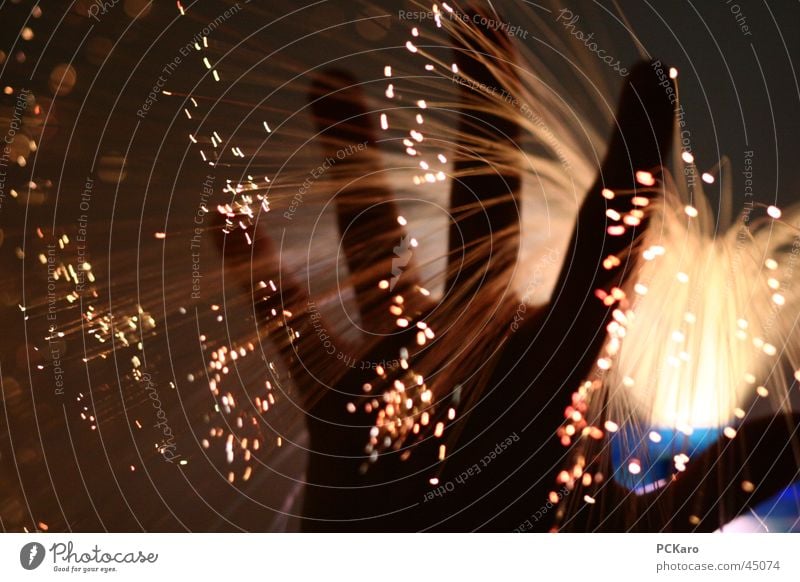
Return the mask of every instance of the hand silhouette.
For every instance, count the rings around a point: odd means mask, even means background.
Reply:
[[[507,37],[485,29],[477,39],[457,41],[455,60],[462,75],[473,82],[461,86],[462,105],[450,197],[451,223],[444,297],[436,303],[422,292],[415,264],[404,255],[406,235],[374,146],[349,156],[332,170],[353,178],[334,195],[341,241],[366,341],[352,352],[357,366],[325,352],[321,330],[331,335],[305,289],[280,266],[280,256],[269,237],[258,236],[250,248],[222,237],[228,274],[252,293],[268,335],[281,354],[304,407],[310,442],[303,526],[306,531],[473,531],[547,531],[557,526],[570,531],[685,530],[712,531],[798,477],[792,449],[798,445],[798,416],[744,423],[736,443],[724,438],[691,461],[687,470],[661,489],[639,496],[614,481],[606,437],[597,441],[599,472],[607,477],[595,502],[586,504],[580,481],[558,490],[556,476],[573,462],[574,452],[556,436],[574,392],[594,365],[613,309],[595,298],[595,290],[622,286],[630,272],[623,263],[613,270],[600,267],[608,255],[623,256],[649,224],[646,213],[640,224],[617,236],[608,236],[606,212],[630,213],[632,195],[603,196],[604,188],[656,200],[659,188],[642,188],[635,175],[641,170],[659,176],[672,140],[674,110],[662,80],[648,62],[633,67],[626,81],[604,162],[580,209],[552,298],[543,309],[524,307],[507,289],[519,250],[521,171],[498,151],[481,151],[475,144],[499,142],[514,150],[520,131],[513,119],[492,107],[474,107],[479,84],[513,93],[516,77],[509,63],[487,67],[480,44],[490,42],[513,55]],[[315,78],[309,97],[325,155],[332,156],[343,144],[376,143],[378,134],[357,81],[345,72],[329,70]],[[408,426],[413,436],[395,440],[375,427],[395,427],[384,406],[395,382],[407,375],[404,365],[418,357],[434,362],[455,361],[466,380],[460,389],[442,395],[437,411],[414,399]],[[492,324],[481,328],[481,342],[465,351],[461,350],[488,306],[492,305]],[[437,435],[430,429],[459,401],[458,417]],[[434,339],[414,322],[436,321],[444,331]],[[259,289],[253,281],[273,279],[276,288]],[[446,461],[440,462],[443,442],[447,445]],[[740,486],[745,472],[752,488]],[[552,495],[564,500],[553,509]],[[398,277],[397,260],[404,264]]]

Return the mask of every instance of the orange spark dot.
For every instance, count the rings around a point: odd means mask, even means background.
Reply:
[[[635,175],[637,182],[644,186],[651,187],[655,185],[656,181],[652,173],[645,171],[637,171]]]
[[[614,255],[610,255],[604,259],[603,263],[603,267],[607,270],[609,270],[619,265],[620,265],[620,260]]]

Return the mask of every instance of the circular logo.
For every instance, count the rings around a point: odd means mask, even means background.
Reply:
[[[37,542],[30,542],[23,546],[20,552],[20,562],[23,568],[27,570],[32,570],[41,565],[45,557],[45,549],[43,545]]]

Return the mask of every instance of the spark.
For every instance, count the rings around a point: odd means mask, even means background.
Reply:
[[[652,173],[645,171],[637,171],[635,175],[637,181],[642,185],[647,187],[651,187],[655,185],[656,181]]]

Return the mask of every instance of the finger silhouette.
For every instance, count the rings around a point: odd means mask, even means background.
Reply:
[[[659,174],[672,142],[674,112],[669,93],[663,87],[664,80],[650,63],[643,62],[633,67],[622,92],[614,129],[604,161],[596,181],[587,194],[577,217],[564,263],[553,294],[552,309],[569,317],[562,317],[565,337],[569,328],[578,323],[582,331],[580,345],[564,346],[594,354],[605,337],[601,330],[612,309],[594,298],[595,289],[607,290],[622,284],[628,274],[627,263],[621,261],[618,268],[604,269],[603,262],[609,255],[627,257],[636,238],[647,226],[647,213],[642,210],[643,200],[653,198],[658,190],[650,186]],[[591,347],[586,347],[586,339],[595,336]]]
[[[321,317],[319,313],[309,309],[309,297],[305,290],[282,262],[282,258],[273,240],[259,227],[248,229],[247,237],[241,228],[226,228],[224,218],[218,215],[214,229],[217,245],[222,254],[223,266],[222,271],[226,288],[229,283],[240,289],[252,304],[253,312],[260,337],[270,341],[276,350],[294,384],[301,392],[301,400],[304,404],[312,397],[320,383],[327,383],[334,379],[326,373],[330,368],[314,365],[320,361],[319,343],[315,334],[314,320]]]
[[[356,79],[345,72],[330,69],[316,77],[309,92],[315,123],[320,134],[325,158],[333,161],[333,171],[347,178],[344,186],[335,194],[338,226],[362,321],[367,330],[374,333],[386,332],[393,328],[392,321],[387,314],[392,294],[377,292],[379,283],[387,280],[388,290],[395,294],[403,294],[417,282],[409,266],[411,251],[409,239],[399,222],[397,208],[391,191],[385,181],[377,144],[375,128],[367,108],[364,94]],[[402,278],[397,266],[402,263]]]

